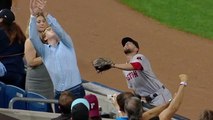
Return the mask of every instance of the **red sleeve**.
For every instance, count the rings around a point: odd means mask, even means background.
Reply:
[[[135,63],[130,63],[133,67],[135,70],[143,70],[143,66],[138,62],[133,62]]]

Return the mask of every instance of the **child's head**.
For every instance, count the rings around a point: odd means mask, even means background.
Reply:
[[[58,35],[54,32],[52,28],[50,26],[46,28],[42,33],[42,39],[45,43],[52,44],[53,45],[58,43],[59,39]]]
[[[70,107],[75,98],[74,97],[70,92],[66,91],[65,91],[63,92],[62,92],[59,98],[59,108],[62,113],[67,114],[71,113],[71,111]]]

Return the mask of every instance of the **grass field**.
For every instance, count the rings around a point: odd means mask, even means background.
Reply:
[[[124,4],[125,4],[138,11],[141,12],[145,15],[157,20],[163,24],[165,24],[173,28],[174,28],[187,32],[191,33],[213,40],[213,9],[212,4],[213,6],[213,0],[162,0],[119,0]]]

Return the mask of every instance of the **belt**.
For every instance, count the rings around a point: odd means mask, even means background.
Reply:
[[[24,53],[18,53],[9,55],[0,56],[0,60],[1,59],[8,57],[12,57],[22,55],[24,55]]]
[[[79,84],[75,86],[65,90],[66,91],[71,91],[76,89],[82,86],[82,84]]]
[[[152,101],[153,99],[159,95],[156,91],[154,94],[151,94],[147,96],[145,96],[145,98],[148,103]],[[162,86],[163,89],[166,89],[164,88],[166,87]]]
[[[72,91],[82,86],[82,84],[79,84],[75,86],[67,89],[63,91],[71,91]],[[63,92],[61,91],[59,91],[55,90],[58,92]]]

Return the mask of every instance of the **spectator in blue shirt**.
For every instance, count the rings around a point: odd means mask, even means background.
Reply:
[[[25,52],[26,68],[27,66],[26,73],[26,80],[25,87],[26,91],[29,91],[38,93],[49,99],[53,99],[54,97],[54,93],[52,81],[46,68],[42,61],[41,57],[39,55],[36,51],[32,43],[29,39],[29,26],[28,26],[26,31],[26,35],[27,39],[25,42]],[[41,37],[42,33],[47,27],[48,25],[46,21],[45,16],[41,13],[42,14],[37,14],[36,18],[37,30],[39,34],[39,37]]]
[[[41,57],[43,62],[45,65],[53,83],[55,91],[55,98],[58,99],[62,91],[68,91],[72,93],[76,98],[83,98],[85,95],[85,91],[82,85],[82,82],[79,70],[77,65],[77,61],[74,46],[71,38],[70,37],[63,29],[54,17],[44,12],[44,7],[46,2],[43,0],[30,0],[30,9],[31,15],[29,27],[30,31],[29,32],[30,39],[35,48],[37,52]],[[39,12],[43,12],[46,16],[47,21],[49,25],[44,31],[42,37],[46,44],[43,44],[38,34],[36,23],[36,17],[35,17]]]

